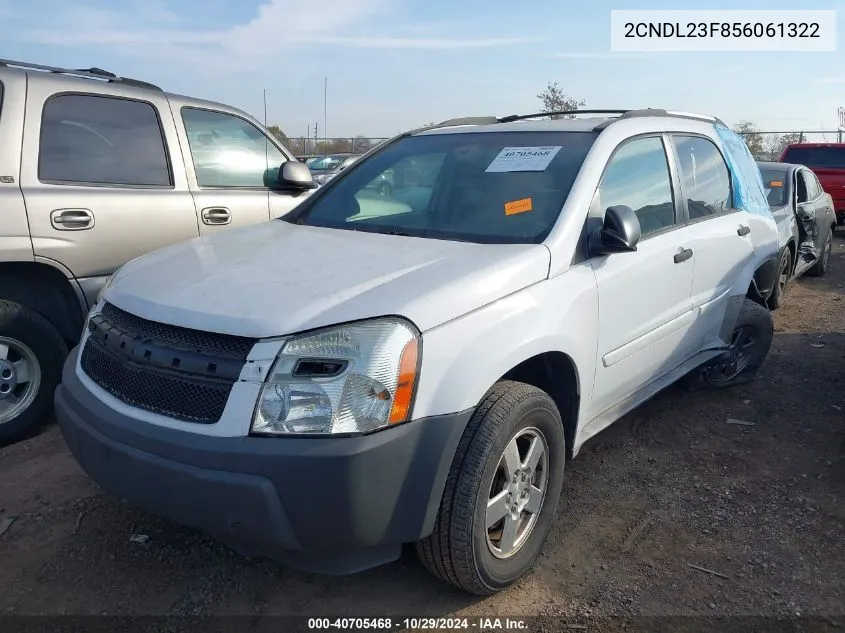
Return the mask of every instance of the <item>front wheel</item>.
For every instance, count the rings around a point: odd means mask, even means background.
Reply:
[[[774,327],[771,312],[765,307],[746,297],[734,327],[728,349],[724,355],[717,360],[706,363],[685,376],[681,383],[689,390],[710,389],[728,387],[748,382],[753,379],[768,354],[773,339]]]
[[[13,302],[0,300],[0,446],[17,441],[33,433],[43,422],[52,404],[53,393],[60,380],[63,362],[67,354],[67,347],[57,330],[44,317],[25,306]]]
[[[472,417],[458,447],[446,484],[433,534],[416,544],[419,558],[431,573],[465,591],[478,595],[490,595],[507,587],[526,573],[536,560],[552,526],[561,492],[565,459],[565,444],[562,420],[554,401],[544,392],[527,384],[501,380],[486,395]]]
[[[791,267],[791,252],[787,246],[784,251],[778,264],[778,275],[771,295],[768,300],[768,305],[771,310],[776,310],[782,306],[784,298],[790,279],[792,270]]]

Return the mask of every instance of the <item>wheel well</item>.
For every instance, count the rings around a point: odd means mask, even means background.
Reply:
[[[570,357],[560,352],[547,352],[533,357],[522,362],[502,376],[502,380],[512,380],[529,384],[546,392],[553,400],[559,409],[564,425],[567,457],[571,459],[577,425],[580,400],[576,367]]]
[[[746,296],[748,298],[768,309],[768,305],[765,299],[760,291],[755,278],[752,278],[751,282],[747,291]]]
[[[58,270],[46,264],[30,262],[0,262],[0,299],[8,300],[27,306],[45,317],[58,331],[69,345],[74,345],[79,339],[83,324],[83,310],[78,298],[67,278]]]

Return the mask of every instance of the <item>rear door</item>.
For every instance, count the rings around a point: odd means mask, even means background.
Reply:
[[[234,113],[181,104],[173,101],[174,116],[184,124],[180,131],[189,180],[197,211],[200,233],[207,234],[233,227],[250,225],[283,215],[292,209],[304,196],[272,191],[271,186],[276,180],[280,166],[290,158],[261,129],[246,118]]]
[[[97,83],[97,93],[55,91],[61,77],[49,81],[29,80],[20,185],[25,199],[35,256],[57,261],[78,279],[90,304],[106,277],[127,261],[157,248],[199,235],[193,202],[188,188],[173,121],[165,95],[157,90],[142,91]],[[69,89],[78,89],[78,82],[68,83]]]
[[[717,342],[728,303],[738,279],[754,255],[753,228],[756,223],[749,213],[734,209],[730,173],[720,149],[708,137],[679,133],[672,136],[680,178],[683,204],[687,211],[691,232],[689,243],[695,254],[695,267],[691,294],[692,308],[698,315],[691,335],[692,342],[699,350]]]

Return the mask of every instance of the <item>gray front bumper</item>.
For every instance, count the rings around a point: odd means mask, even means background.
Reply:
[[[246,555],[267,557],[306,571],[340,574],[355,572],[398,559],[402,543],[416,541],[431,532],[452,458],[471,412],[422,419],[369,435],[343,438],[219,438],[153,426],[115,411],[93,396],[74,374],[78,349],[66,361],[62,383],[56,390],[55,404],[58,421],[70,450],[87,474],[107,491],[153,513],[203,531]]]

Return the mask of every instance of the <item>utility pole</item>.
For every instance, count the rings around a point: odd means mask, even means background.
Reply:
[[[324,128],[323,132],[324,140],[324,148],[327,152],[327,91],[327,76],[324,79]]]

